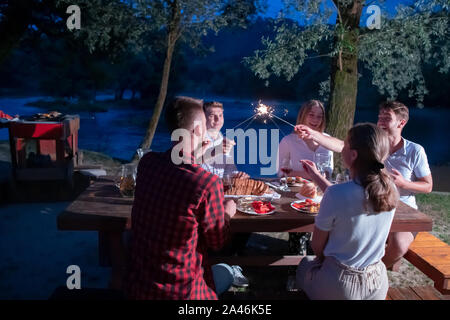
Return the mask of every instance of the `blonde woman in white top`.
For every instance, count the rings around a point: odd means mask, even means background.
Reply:
[[[278,175],[282,177],[283,173],[281,170],[285,159],[291,159],[292,172],[288,175],[293,176],[301,176],[305,178],[310,178],[308,174],[303,168],[299,160],[308,160],[315,161],[316,154],[328,154],[330,160],[328,164],[324,169],[327,175],[331,176],[333,165],[333,152],[323,147],[311,139],[307,140],[301,139],[298,133],[294,132],[289,135],[284,137],[280,143],[278,153]],[[315,100],[311,100],[302,104],[297,116],[296,124],[299,125],[303,124],[308,126],[319,132],[323,133],[326,125],[325,116],[325,110],[322,102]],[[311,236],[311,233],[289,233],[289,254],[306,254],[307,244]],[[289,291],[295,284],[295,269],[291,268],[289,271],[290,276],[287,285]]]
[[[314,162],[318,154],[326,154],[330,160],[324,169],[327,175],[331,176],[333,165],[333,152],[325,148],[311,139],[302,139],[297,132],[293,132],[282,139],[279,146],[278,155],[278,175],[282,176],[283,174],[281,170],[284,159],[290,159],[291,161],[292,171],[289,176],[301,176],[305,178],[310,178],[304,170],[300,163],[300,160],[310,160]],[[311,100],[304,103],[299,110],[296,123],[298,125],[306,125],[311,128],[326,135],[324,131],[326,125],[325,116],[325,110],[322,103],[317,100]]]

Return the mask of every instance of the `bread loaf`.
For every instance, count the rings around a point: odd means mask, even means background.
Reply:
[[[225,194],[230,195],[262,195],[267,192],[269,188],[264,182],[256,180],[251,179],[247,179],[235,178],[232,183],[232,188],[228,190]]]

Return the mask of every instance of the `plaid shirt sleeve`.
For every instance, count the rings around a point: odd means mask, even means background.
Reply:
[[[207,247],[216,250],[220,249],[228,239],[230,232],[228,219],[225,218],[224,199],[223,185],[217,176],[213,175],[211,182],[205,190],[203,200],[204,214],[199,222],[201,226],[202,234],[206,242]]]

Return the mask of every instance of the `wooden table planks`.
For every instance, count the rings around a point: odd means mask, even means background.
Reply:
[[[100,230],[109,231],[113,230],[122,231],[131,226],[131,210],[134,199],[121,197],[111,177],[104,177],[99,179],[89,187],[62,213],[58,217],[57,225],[60,230]],[[273,215],[261,216],[249,215],[238,212],[231,220],[231,232],[312,232],[314,224],[314,216],[295,211],[290,207],[290,203],[295,200],[295,193],[283,193],[281,199],[273,202],[277,210]],[[391,232],[406,231],[432,231],[432,219],[423,213],[400,202],[391,227]]]

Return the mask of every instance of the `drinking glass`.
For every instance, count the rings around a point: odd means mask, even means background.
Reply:
[[[136,151],[138,155],[139,159],[139,160],[147,153],[151,151],[151,149],[143,148],[145,149],[141,148],[138,148]]]
[[[132,197],[134,196],[134,192],[136,179],[136,173],[137,169],[136,165],[129,163],[131,164],[128,164],[122,165],[121,170],[120,178],[118,183],[118,187],[122,196],[127,197]]]
[[[290,159],[291,158],[284,158],[282,161],[281,166],[281,170],[285,179],[284,178],[283,190],[287,190],[288,189],[287,178],[292,171],[292,163]]]
[[[227,173],[224,173],[222,180],[223,184],[224,192],[226,192],[230,189],[232,188],[232,178],[231,174]]]
[[[331,165],[331,155],[328,153],[316,153],[314,157],[314,161],[319,172],[324,176],[325,174],[325,169],[330,167]]]

